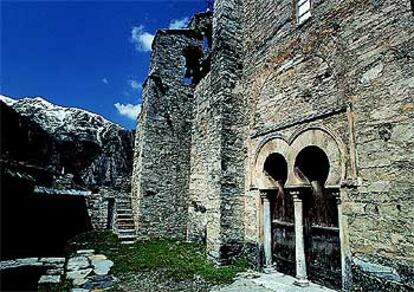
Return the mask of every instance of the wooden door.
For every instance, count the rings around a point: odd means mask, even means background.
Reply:
[[[309,190],[308,194],[304,194],[304,226],[305,250],[308,275],[309,280],[328,287],[337,288],[341,288],[341,268],[340,245],[338,219],[337,201],[330,190],[321,190],[315,191]]]
[[[269,194],[271,204],[272,216],[272,244],[273,262],[277,271],[286,274],[294,276],[296,275],[295,267],[295,240],[294,217],[293,200],[291,196],[282,190],[278,190]]]

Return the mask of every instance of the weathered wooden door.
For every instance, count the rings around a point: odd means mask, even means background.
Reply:
[[[272,242],[273,262],[278,272],[295,276],[295,240],[294,219],[293,198],[282,190],[270,192],[272,216]]]
[[[338,213],[336,200],[331,190],[324,190],[320,189],[319,191],[311,190],[306,194],[304,194],[304,226],[305,250],[308,274],[308,278],[312,281],[328,287],[337,288],[341,288],[341,268],[340,245],[338,222]]]

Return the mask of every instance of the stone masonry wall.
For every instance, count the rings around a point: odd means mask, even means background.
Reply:
[[[414,206],[414,178],[413,174],[414,160],[414,25],[414,17],[409,1],[383,1],[379,3],[361,3],[361,8],[354,17],[354,23],[347,24],[344,28],[343,38],[351,38],[348,42],[349,55],[354,57],[348,59],[348,70],[345,74],[355,112],[355,136],[357,159],[357,169],[361,184],[356,192],[350,192],[349,203],[345,211],[348,215],[350,242],[356,268],[366,272],[366,264],[361,265],[361,259],[364,263],[379,264],[388,268],[389,273],[373,268],[367,273],[381,279],[404,283],[412,287],[414,283],[414,215],[412,211]],[[382,286],[377,282],[367,287]]]
[[[244,250],[256,265],[261,265],[261,211],[260,194],[254,182],[255,160],[260,145],[275,135],[292,144],[296,134],[308,128],[318,128],[330,133],[343,155],[335,168],[341,175],[340,187],[343,213],[340,229],[349,240],[343,240],[353,269],[354,287],[367,290],[390,289],[406,289],[414,284],[413,275],[414,257],[413,173],[414,57],[414,14],[409,0],[394,1],[352,0],[346,1],[312,0],[312,17],[299,26],[296,22],[296,0],[263,1],[215,0],[211,54],[211,71],[196,87],[182,83],[186,68],[182,50],[189,46],[201,46],[208,29],[158,32],[154,44],[149,76],[143,90],[143,109],[138,122],[133,175],[133,201],[139,236],[144,239],[165,237],[206,241],[209,258],[221,264],[237,257]],[[196,16],[191,25],[198,23]]]
[[[245,143],[247,135],[246,105],[243,96],[241,78],[243,70],[243,53],[242,40],[243,26],[242,1],[236,0],[215,1],[213,28],[213,46],[212,50],[211,83],[212,94],[210,103],[211,107],[210,135],[209,156],[209,192],[208,196],[209,204],[207,211],[207,249],[211,259],[223,263],[233,259],[242,252],[244,240],[244,179]]]
[[[132,191],[134,212],[136,219],[139,238],[170,238],[185,239],[188,217],[188,198],[190,159],[192,109],[193,103],[193,88],[183,81],[186,70],[186,62],[183,53],[187,47],[201,47],[202,37],[190,30],[158,31],[153,44],[153,50],[149,76],[144,86],[143,95],[143,108],[137,127],[137,136]]]
[[[198,85],[195,91],[194,96],[193,121],[192,130],[191,161],[189,192],[190,199],[189,203],[188,240],[205,241],[206,239],[207,217],[206,213],[209,203],[207,196],[209,191],[208,176],[209,161],[208,157],[209,143],[209,115],[211,90],[210,87],[210,75],[207,75]]]
[[[346,143],[345,182],[351,182],[349,187],[343,189],[343,210],[348,226],[350,250],[353,258],[354,274],[354,287],[360,286],[364,289],[404,289],[413,284],[414,248],[413,224],[414,218],[412,210],[414,205],[413,154],[414,131],[413,127],[414,59],[414,17],[410,1],[372,1],[364,0],[342,1],[312,1],[312,18],[299,27],[295,22],[295,1],[283,0],[271,4],[266,1],[244,1],[245,21],[245,45],[244,79],[246,86],[245,98],[249,101],[251,138],[248,143],[250,156],[254,154],[259,141],[271,134],[289,135],[300,127],[312,126],[328,127]],[[246,197],[246,220],[257,218],[246,226],[247,237],[253,241],[259,238],[258,192],[249,190]],[[348,108],[342,115],[335,114],[342,108]],[[248,177],[250,169],[249,165],[246,169]]]

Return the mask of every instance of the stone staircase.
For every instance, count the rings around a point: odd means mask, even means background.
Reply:
[[[136,238],[136,231],[132,208],[131,201],[130,197],[126,196],[117,198],[116,206],[117,210],[116,221],[119,241],[123,244],[133,244]]]

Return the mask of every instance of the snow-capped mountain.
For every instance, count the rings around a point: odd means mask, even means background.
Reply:
[[[69,141],[76,137],[84,140],[97,141],[101,147],[103,142],[110,131],[127,131],[120,126],[109,121],[97,114],[78,108],[65,107],[53,104],[41,97],[14,99],[0,95],[0,99],[16,111],[22,115],[27,116],[37,123],[47,132],[52,135],[57,139],[61,141]]]
[[[46,163],[54,166],[56,173],[72,173],[80,185],[110,185],[119,179],[129,180],[132,166],[133,133],[106,119],[99,115],[82,109],[65,107],[53,104],[41,97],[16,99],[0,95],[0,101],[19,115],[29,120],[32,125],[26,129],[22,129],[18,132],[29,136],[34,124],[38,125],[50,138],[53,142],[53,146],[44,144],[45,151],[53,148],[50,160]],[[3,125],[12,123],[19,124],[19,122],[8,121],[6,117],[2,118]],[[15,137],[4,137],[8,139],[20,139]],[[12,159],[20,160],[19,156]],[[33,149],[26,149],[30,153]],[[11,154],[15,149],[10,149]],[[38,161],[43,165],[44,161]],[[1,155],[4,156],[4,150]]]
[[[9,106],[12,106],[16,101],[16,100],[9,97],[8,97],[1,95],[0,96],[0,100],[2,101]]]

